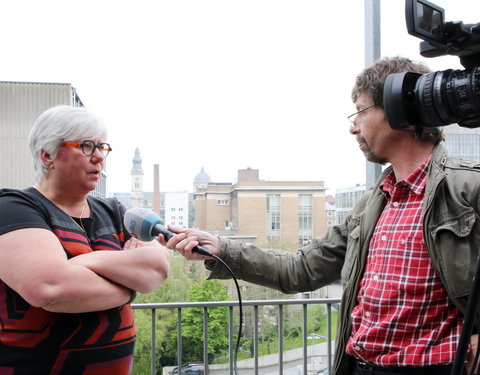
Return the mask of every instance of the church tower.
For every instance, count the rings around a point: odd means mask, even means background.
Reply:
[[[135,151],[134,159],[132,159],[131,182],[132,182],[131,189],[131,207],[143,207],[143,175],[144,175],[142,167],[142,159],[140,156],[140,152],[138,146]]]

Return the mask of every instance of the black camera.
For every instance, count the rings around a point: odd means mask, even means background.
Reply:
[[[406,0],[405,11],[407,29],[410,34],[424,40],[420,45],[420,54],[425,57],[435,57],[445,55],[458,55],[461,63],[465,70],[454,70],[450,69],[426,74],[421,74],[410,72],[392,74],[387,77],[384,88],[384,104],[385,112],[391,127],[395,129],[411,131],[414,125],[416,134],[420,136],[430,128],[457,123],[461,126],[471,128],[480,127],[480,23],[474,24],[463,24],[463,22],[444,22],[444,9],[426,0]]]

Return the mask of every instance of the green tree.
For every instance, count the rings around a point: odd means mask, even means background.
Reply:
[[[193,283],[184,271],[185,262],[182,256],[172,256],[170,260],[170,270],[169,277],[161,284],[159,288],[148,294],[144,294],[138,293],[134,303],[161,303],[181,301],[188,301],[190,288]],[[134,310],[135,320],[137,331],[137,341],[135,347],[135,352],[133,368],[133,374],[145,374],[150,373],[151,359],[151,322],[152,314],[150,310]],[[165,350],[168,344],[172,331],[176,332],[177,322],[177,315],[174,311],[165,309],[157,309],[155,315],[155,342],[156,350],[157,368],[160,369],[164,366],[174,365],[176,362],[176,350],[168,354]]]
[[[184,310],[182,321],[183,361],[187,362],[192,361],[200,361],[203,357],[203,308],[189,308]],[[220,356],[224,354],[228,347],[228,307],[212,307],[208,309],[208,346],[209,360],[213,360],[214,356]],[[227,289],[223,286],[219,280],[204,280],[203,282],[193,285],[190,292],[190,297],[191,301],[199,302],[210,301],[223,301],[228,300]],[[176,346],[176,332],[172,332],[171,337],[174,341]]]

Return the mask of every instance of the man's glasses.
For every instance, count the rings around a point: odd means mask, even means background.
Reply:
[[[354,121],[357,116],[364,116],[366,115],[366,111],[376,106],[375,105],[375,104],[360,110],[352,114],[347,117],[351,124],[351,126],[354,126]]]
[[[88,156],[92,156],[94,154],[95,150],[96,149],[97,149],[101,152],[104,157],[106,157],[112,149],[108,143],[103,143],[95,144],[95,142],[91,140],[86,140],[81,143],[66,142],[61,145],[65,147],[81,148],[82,151],[84,155]]]

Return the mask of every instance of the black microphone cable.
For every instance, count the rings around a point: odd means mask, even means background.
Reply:
[[[152,211],[150,211],[138,208],[134,208],[130,210],[130,216],[125,215],[124,220],[125,228],[136,238],[140,238],[147,241],[159,236],[161,234],[166,242],[176,234],[163,226],[163,221]],[[213,254],[208,250],[202,246],[196,246],[191,250],[199,254],[213,258],[224,266],[231,275],[235,283],[238,295],[239,315],[240,315],[239,324],[238,335],[234,353],[234,370],[235,374],[238,374],[237,363],[238,353],[240,346],[243,322],[243,311],[240,287],[233,271],[221,258]]]
[[[204,247],[199,245],[191,250],[203,255],[211,257],[222,264],[228,271],[231,275],[234,281],[237,290],[239,309],[239,326],[237,340],[234,353],[234,373],[238,375],[237,362],[238,354],[239,350],[242,331],[243,321],[243,311],[241,293],[239,285],[236,276],[231,268],[219,257],[215,255]],[[157,228],[167,241],[174,235],[174,233],[162,226]]]
[[[234,365],[234,373],[238,375],[237,363],[237,359],[239,350],[242,331],[243,321],[243,312],[241,294],[240,288],[236,277],[234,273],[230,267],[219,257],[209,252],[209,255],[222,264],[229,272],[234,280],[237,291],[239,308],[239,326],[237,339],[234,353],[234,357],[233,361]],[[201,249],[205,251],[204,247]]]

